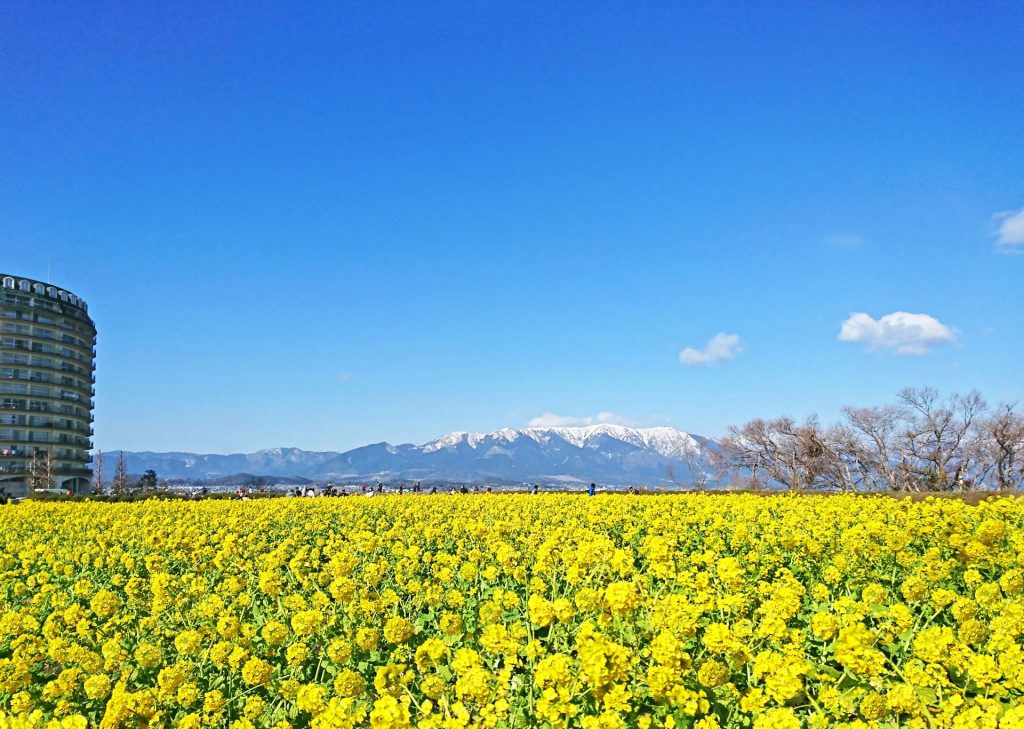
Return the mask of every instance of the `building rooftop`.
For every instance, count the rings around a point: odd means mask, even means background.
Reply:
[[[5,273],[0,273],[0,285],[4,289],[13,290],[43,296],[47,296],[51,298],[78,308],[87,313],[88,309],[87,303],[75,294],[47,282],[24,277],[15,276]]]

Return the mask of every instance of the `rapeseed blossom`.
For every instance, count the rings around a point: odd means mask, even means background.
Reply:
[[[1024,727],[1024,502],[1002,497],[974,506],[943,498],[916,502],[845,495],[826,498],[694,494],[631,498],[604,495],[584,500],[570,495],[446,497],[133,504],[23,504],[0,513],[0,729],[168,728],[329,729],[361,727],[442,729],[536,727],[587,729],[698,727],[702,729],[797,729],[801,727]]]

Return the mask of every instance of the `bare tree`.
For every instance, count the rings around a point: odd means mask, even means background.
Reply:
[[[993,416],[984,422],[983,426],[995,487],[1002,490],[1012,490],[1024,488],[1024,415],[1014,412],[1014,405],[1002,405]]]
[[[36,491],[42,488],[46,488],[42,484],[42,465],[40,459],[41,453],[36,450],[28,464],[28,475],[29,487],[32,491]]]
[[[686,450],[684,458],[693,488],[699,491],[705,490],[713,475],[715,456],[708,448],[706,444],[698,444],[696,448]]]
[[[843,408],[843,422],[825,428],[813,416],[799,424],[791,418],[759,419],[729,429],[718,456],[736,479],[746,479],[753,488],[765,483],[795,489],[923,491],[965,490],[994,487],[1004,489],[1024,487],[1024,417],[1005,406],[991,417],[984,399],[976,392],[943,398],[933,388],[908,388],[900,392],[898,404],[883,407]]]
[[[772,465],[776,459],[776,446],[770,435],[770,430],[767,421],[757,419],[740,426],[729,426],[727,437],[722,440],[722,451],[734,475],[749,474],[750,486],[755,489],[760,487],[762,472],[771,479],[772,475]]]
[[[833,425],[818,434],[823,450],[823,461],[819,476],[821,483],[828,488],[835,490],[857,490],[859,482],[858,475],[851,460],[850,455],[846,450],[846,429],[841,425]]]
[[[98,450],[95,460],[94,473],[94,485],[93,489],[94,493],[98,495],[103,494],[104,489],[103,482],[103,454],[102,450]]]
[[[722,446],[722,454],[735,472],[748,473],[753,486],[757,488],[762,476],[793,491],[828,486],[847,488],[850,483],[843,470],[836,465],[837,456],[833,442],[824,433],[815,417],[808,418],[801,426],[788,416],[769,420],[755,419],[740,427],[731,426]]]
[[[861,408],[844,407],[842,411],[846,421],[837,434],[842,443],[841,448],[855,476],[851,478],[858,486],[868,489],[901,490],[902,485],[894,468],[895,438],[901,423],[901,414],[899,409],[893,406]]]
[[[969,476],[970,462],[966,448],[976,423],[984,413],[987,406],[979,393],[973,391],[966,396],[954,395],[946,400],[940,399],[938,392],[930,387],[904,389],[899,394],[905,428],[900,439],[901,447],[899,468],[903,477],[919,490],[964,490],[972,485]]]
[[[115,474],[112,483],[111,494],[121,495],[128,493],[130,486],[125,457],[123,451],[119,451],[119,454],[115,469]]]
[[[30,486],[32,490],[36,491],[55,488],[55,468],[54,457],[51,451],[41,451],[37,450],[34,455],[29,465],[29,476]]]

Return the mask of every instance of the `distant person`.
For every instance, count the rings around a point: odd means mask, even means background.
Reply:
[[[595,483],[591,483],[587,490],[588,497],[589,496],[594,496],[596,492],[596,487]]]
[[[490,494],[493,490],[491,486],[489,484],[486,488],[486,492]]]
[[[531,494],[535,495],[539,494],[539,485],[535,484],[532,488]]]
[[[460,486],[459,492],[462,494],[468,494],[469,492],[465,484],[464,484]]]
[[[437,492],[437,488],[435,484],[434,486],[432,486],[429,493],[432,494],[436,494]]]
[[[398,487],[398,491],[400,495],[404,494],[404,484],[400,483]]]

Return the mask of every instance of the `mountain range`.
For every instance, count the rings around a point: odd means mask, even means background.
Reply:
[[[246,454],[217,455],[176,452],[124,452],[129,473],[138,474],[152,468],[161,479],[214,480],[240,474],[252,474],[268,480],[291,478],[341,482],[400,481],[495,482],[588,483],[592,481],[612,485],[648,484],[653,485],[690,484],[697,472],[711,470],[717,445],[711,440],[670,427],[631,428],[607,423],[585,427],[507,428],[490,433],[452,432],[422,445],[378,443],[343,452],[302,450],[297,448],[273,448]],[[110,451],[104,454],[104,474],[112,474],[117,456]]]

